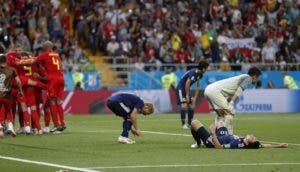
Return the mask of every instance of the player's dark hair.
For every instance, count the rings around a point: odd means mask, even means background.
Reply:
[[[253,76],[260,76],[261,74],[261,70],[259,68],[255,67],[251,67],[248,72],[248,75]]]
[[[258,141],[257,141],[250,143],[247,145],[246,144],[244,148],[247,149],[259,149],[261,147],[261,143]]]
[[[0,54],[0,64],[6,63],[6,58],[5,54]]]
[[[198,64],[198,68],[199,70],[204,69],[206,69],[209,65],[210,64],[206,61],[204,60],[201,60]]]

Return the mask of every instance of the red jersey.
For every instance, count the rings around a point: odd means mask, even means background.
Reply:
[[[48,75],[50,76],[54,76],[63,77],[62,66],[61,60],[58,53],[53,51],[47,51],[40,55],[35,59],[35,61],[42,64],[47,72]]]
[[[30,66],[19,66],[16,68],[17,72],[17,73],[20,77],[23,76],[28,77],[32,77],[33,75],[33,73],[37,73],[38,71],[37,66],[38,65],[34,64]],[[32,58],[23,58],[17,61],[21,62],[32,61]]]
[[[16,63],[15,65],[17,57],[17,52],[15,51],[11,51],[7,53],[6,54],[7,62],[7,66],[14,68],[16,68]]]

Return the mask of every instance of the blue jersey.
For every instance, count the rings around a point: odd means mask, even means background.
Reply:
[[[123,109],[125,114],[121,114],[124,115],[129,115],[132,111],[135,108],[139,110],[141,110],[142,109],[144,105],[144,101],[139,97],[133,94],[127,93],[119,93],[112,95],[109,99],[110,102],[113,102],[118,103],[119,107]]]
[[[177,89],[181,90],[185,90],[185,87],[187,79],[190,79],[191,81],[190,86],[194,85],[193,84],[201,79],[203,75],[202,73],[197,73],[197,71],[196,73],[197,69],[192,69],[188,71],[187,71],[180,80],[177,86]]]
[[[221,145],[223,145],[223,148],[236,149],[240,148],[244,148],[245,146],[244,141],[243,143],[244,137],[242,137],[235,135],[222,135],[217,137]]]

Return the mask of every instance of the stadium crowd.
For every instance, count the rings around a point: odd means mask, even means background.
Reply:
[[[54,44],[62,59],[64,71],[93,70],[90,66],[90,63],[86,57],[84,57],[82,49],[79,46],[76,40],[72,35],[71,30],[71,20],[67,8],[61,10],[61,2],[58,0],[45,1],[33,0],[0,0],[1,5],[0,8],[0,46],[7,50],[15,49],[13,48],[18,44],[25,51],[31,52],[35,57],[42,46],[42,43],[50,39]]]
[[[158,66],[167,63],[184,64],[195,63],[203,59],[207,59],[214,63],[225,63],[223,70],[247,70],[254,63],[264,64],[266,70],[299,70],[299,65],[294,64],[300,62],[299,29],[299,1],[295,0],[206,0],[202,1],[198,0],[164,0],[130,0],[126,1],[116,0],[72,0],[71,7],[74,11],[74,21],[73,26],[80,42],[89,42],[89,46],[95,54],[99,48],[109,56],[126,58],[130,63],[136,63],[137,68],[143,69],[144,63],[152,63]],[[228,67],[227,63],[234,64]]]

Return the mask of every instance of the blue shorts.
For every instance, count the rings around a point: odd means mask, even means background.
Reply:
[[[213,146],[210,133],[206,130],[204,126],[200,127],[196,132],[197,134],[200,138],[206,147],[210,148],[214,148],[214,144]]]
[[[187,102],[186,98],[186,94],[185,89],[177,88],[176,91],[177,104],[179,105],[183,103],[186,103]],[[190,100],[189,100],[190,102],[192,101]]]
[[[122,117],[125,119],[129,119],[130,117],[130,113],[132,112],[128,113],[127,113],[121,105],[121,103],[116,101],[108,100],[107,102],[107,106],[114,114],[115,112],[115,115]]]

